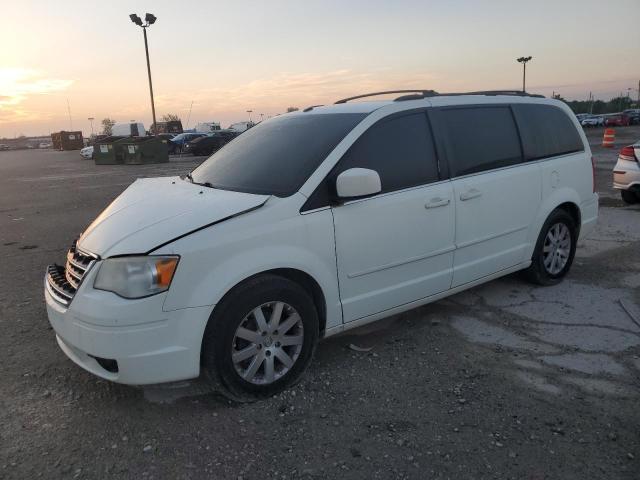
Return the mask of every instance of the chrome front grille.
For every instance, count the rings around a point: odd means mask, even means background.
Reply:
[[[69,250],[66,257],[66,263],[64,267],[57,265],[50,265],[47,270],[47,284],[50,294],[60,303],[64,305],[69,305],[81,283],[84,277],[98,257],[79,250],[75,241]]]

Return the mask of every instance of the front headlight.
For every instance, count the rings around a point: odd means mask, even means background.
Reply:
[[[125,298],[134,299],[153,295],[168,290],[177,267],[179,256],[143,256],[133,257],[119,257],[104,260],[101,264],[94,283],[94,288],[109,291]]]

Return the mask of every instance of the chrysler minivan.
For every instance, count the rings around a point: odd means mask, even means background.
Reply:
[[[563,102],[517,92],[477,92],[470,94],[438,94],[432,91],[397,91],[403,95],[391,101],[354,101],[365,95],[272,118],[248,130],[184,177],[138,179],[107,207],[69,248],[64,266],[49,265],[44,281],[48,315],[59,345],[71,360],[95,375],[115,382],[140,385],[206,377],[236,398],[255,398],[274,394],[299,379],[308,366],[320,339],[439,299],[522,269],[534,283],[554,285],[569,273],[578,240],[594,226],[598,212],[590,147],[575,117]]]

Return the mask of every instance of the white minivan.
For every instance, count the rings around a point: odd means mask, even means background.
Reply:
[[[102,378],[126,384],[148,384],[195,378],[202,372],[236,398],[262,397],[279,391],[299,379],[311,361],[317,340],[433,301],[521,269],[539,285],[557,284],[570,270],[579,235],[584,235],[596,222],[598,210],[589,145],[572,111],[562,102],[516,92],[475,92],[471,94],[438,94],[432,91],[417,91],[391,101],[353,102],[357,97],[272,118],[243,133],[186,176],[137,180],[100,214],[69,249],[64,266],[49,265],[45,280],[46,309],[61,349],[77,364]]]

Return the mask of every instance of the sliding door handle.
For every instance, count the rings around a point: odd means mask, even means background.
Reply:
[[[482,192],[474,188],[472,188],[460,194],[460,199],[461,201],[465,201],[473,199],[481,196]]]
[[[436,197],[431,199],[430,200],[430,201],[425,204],[425,208],[429,209],[434,208],[445,206],[449,204],[450,203],[450,199],[448,198],[444,198]]]

